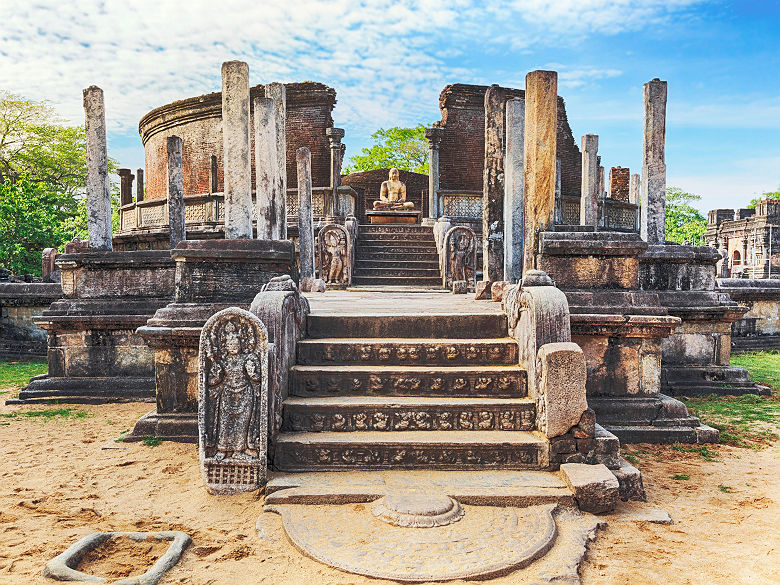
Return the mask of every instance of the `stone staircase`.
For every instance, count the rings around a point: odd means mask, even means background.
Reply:
[[[441,287],[441,278],[437,250],[431,227],[417,225],[386,224],[382,225],[360,225],[356,248],[356,259],[352,279],[353,286],[378,285]]]
[[[273,466],[280,471],[314,471],[388,469],[547,469],[549,459],[549,442],[535,429],[535,402],[527,397],[527,373],[518,366],[517,343],[507,336],[505,315],[499,313],[451,314],[340,314],[325,311],[308,316],[308,338],[298,343],[297,363],[291,370],[288,398],[283,402],[283,427],[273,446]]]

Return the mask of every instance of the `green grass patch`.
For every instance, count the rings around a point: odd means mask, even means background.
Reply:
[[[721,484],[722,485],[718,485],[718,489],[722,492],[727,493],[732,493],[734,489],[730,486],[725,485]]]
[[[17,389],[28,384],[31,377],[47,373],[48,369],[47,361],[33,361],[11,362],[0,361],[0,390],[7,390]]]
[[[143,444],[150,447],[155,447],[160,445],[163,441],[163,439],[159,437],[148,437],[142,440]]]
[[[780,351],[774,350],[768,351],[760,351],[732,354],[730,362],[732,366],[745,368],[750,372],[750,376],[752,380],[771,387],[774,393],[780,393]]]
[[[720,442],[733,446],[749,448],[761,448],[778,439],[777,431],[780,426],[780,396],[775,394],[765,397],[750,394],[737,397],[729,396],[712,396],[688,399],[684,401],[694,415],[700,418],[704,423],[714,427],[720,431]]]
[[[717,453],[715,452],[706,445],[697,446],[691,445],[684,445],[676,442],[672,447],[673,450],[683,452],[699,454],[705,461],[714,461],[717,457]]]
[[[82,419],[89,416],[89,411],[85,410],[78,410],[66,408],[60,408],[58,409],[50,409],[38,410],[20,411],[0,414],[0,417],[12,419],[25,417],[26,418],[40,418],[46,420],[56,418],[67,418]]]
[[[673,474],[671,477],[672,479],[680,481],[686,481],[690,479],[690,476],[686,474]]]

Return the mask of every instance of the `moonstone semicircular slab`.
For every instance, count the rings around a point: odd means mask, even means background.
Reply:
[[[553,514],[556,504],[519,508],[502,508],[487,506],[463,506],[465,514],[461,520],[445,526],[422,528],[393,526],[375,517],[366,504],[333,505],[321,506],[294,504],[290,505],[267,505],[266,510],[281,514],[284,528],[291,542],[306,555],[332,567],[355,574],[405,582],[418,582],[495,577],[526,566],[545,555],[556,542],[557,529]]]
[[[400,492],[387,495],[375,501],[372,506],[374,516],[392,525],[405,527],[424,528],[449,525],[460,520],[464,514],[462,507],[456,500],[445,494],[437,493]]]

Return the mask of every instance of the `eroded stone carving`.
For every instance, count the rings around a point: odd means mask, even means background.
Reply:
[[[454,290],[463,288],[454,286],[454,282],[466,282],[466,290],[476,290],[476,251],[477,241],[475,233],[470,228],[463,226],[455,226],[445,234],[443,247],[445,254],[443,283],[445,287]]]
[[[344,226],[336,224],[329,224],[321,228],[318,237],[319,262],[320,278],[330,285],[349,285],[351,281],[351,243],[350,234]]]
[[[252,314],[239,308],[231,307],[215,314],[205,324],[201,333],[199,359],[199,451],[202,471],[210,493],[229,494],[258,489],[265,482],[267,462],[268,383],[268,333],[263,323]]]

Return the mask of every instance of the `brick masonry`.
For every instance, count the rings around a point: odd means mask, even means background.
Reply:
[[[609,197],[618,200],[628,202],[629,196],[630,168],[616,167],[611,167],[609,175]]]
[[[151,111],[142,118],[139,124],[139,131],[145,149],[146,199],[164,198],[167,193],[167,166],[166,138],[171,135],[181,136],[183,143],[183,182],[185,195],[209,192],[209,176],[211,156],[217,156],[217,191],[222,191],[224,183],[222,159],[221,92],[217,92],[174,102]],[[312,178],[314,187],[330,186],[330,151],[325,129],[333,126],[332,111],[336,103],[336,93],[334,89],[317,82],[286,83],[287,114],[286,119],[288,188],[297,185],[295,155],[297,148],[306,145],[312,152]],[[250,98],[264,95],[265,85],[258,85],[250,88]]]
[[[454,84],[446,86],[440,95],[441,121],[434,124],[444,129],[440,150],[440,184],[443,189],[482,191],[484,156],[484,95],[488,86]],[[561,159],[561,189],[564,196],[579,197],[581,186],[581,156],[568,122],[563,98],[558,97],[557,157]],[[525,92],[520,89],[505,88],[507,97],[518,97],[524,100]]]

